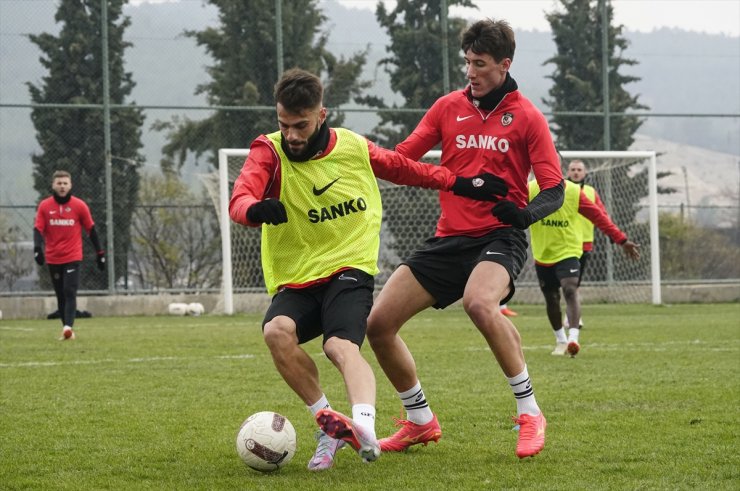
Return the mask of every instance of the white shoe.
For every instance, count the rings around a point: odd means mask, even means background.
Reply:
[[[551,355],[559,356],[563,356],[565,355],[567,351],[568,343],[557,343],[555,348],[551,353]]]
[[[316,451],[308,464],[308,470],[315,471],[320,471],[329,469],[333,466],[336,452],[345,445],[345,441],[332,438],[322,431],[318,431],[316,435],[316,439],[318,443]]]

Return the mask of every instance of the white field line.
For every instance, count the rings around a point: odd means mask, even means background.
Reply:
[[[165,361],[183,361],[197,359],[202,359],[205,357],[144,357],[142,358],[131,358],[122,360],[112,359],[89,360],[53,361],[34,361],[10,363],[0,363],[0,368],[23,368],[68,366],[83,365],[94,365],[112,363],[145,363]],[[223,355],[211,357],[215,359],[250,359],[255,357],[255,355],[249,354],[242,354],[238,355]]]

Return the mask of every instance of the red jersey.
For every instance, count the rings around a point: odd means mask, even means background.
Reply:
[[[504,180],[509,188],[507,198],[521,208],[526,206],[528,198],[527,180],[532,170],[542,190],[559,185],[562,177],[558,156],[544,115],[525,97],[517,90],[507,93],[499,104],[490,112],[479,109],[468,96],[467,89],[455,91],[438,99],[424,116],[410,136],[395,148],[398,152],[416,161],[441,142],[441,165],[459,176],[470,177],[486,172],[496,175]],[[435,235],[439,237],[461,235],[479,237],[497,228],[508,227],[491,214],[492,204],[456,196],[450,192],[439,192],[441,211]]]
[[[249,154],[238,177],[235,182],[229,206],[230,218],[237,223],[249,226],[258,226],[261,224],[250,222],[247,218],[247,211],[250,206],[267,198],[280,198],[280,159],[271,141],[266,136],[262,135],[252,142]],[[449,169],[434,165],[420,163],[378,146],[368,140],[370,163],[376,177],[396,184],[415,186],[439,190],[450,190],[455,181],[456,175]],[[321,159],[329,159],[337,141],[336,132],[330,128],[329,144],[324,152],[318,157],[312,159],[308,165],[320,165]]]
[[[91,214],[87,205],[84,201],[72,195],[68,202],[61,204],[56,201],[52,195],[39,203],[34,226],[44,236],[46,260],[48,264],[63,264],[75,261],[81,261],[83,257],[82,240],[82,228],[89,234],[94,224]]]
[[[621,245],[627,240],[627,236],[614,224],[608,215],[602,203],[601,207],[597,204],[589,200],[585,194],[581,189],[579,201],[579,213],[590,221],[614,242]]]

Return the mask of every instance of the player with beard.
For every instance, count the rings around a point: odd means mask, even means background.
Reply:
[[[368,339],[381,367],[395,388],[406,410],[407,419],[398,421],[400,428],[393,436],[379,440],[382,451],[404,451],[411,445],[436,441],[441,437],[441,427],[427,400],[418,377],[414,357],[398,333],[402,326],[416,314],[430,307],[442,309],[460,299],[467,315],[482,334],[511,387],[517,408],[516,422],[520,426],[516,455],[521,458],[537,454],[544,448],[546,421],[536,401],[517,329],[499,309],[514,295],[514,283],[524,264],[527,253],[526,227],[560,208],[563,201],[563,185],[558,156],[544,115],[518,91],[517,84],[509,73],[515,49],[514,33],[507,22],[487,19],[472,24],[463,34],[461,44],[469,86],[439,98],[408,137],[395,148],[398,152],[415,160],[441,143],[441,166],[461,175],[488,173],[501,177],[508,187],[508,196],[494,206],[481,202],[471,203],[449,193],[440,193],[441,212],[434,237],[401,264],[385,284],[374,305],[368,320]],[[542,186],[542,191],[529,205],[527,183],[531,171]],[[493,383],[490,391],[498,390]]]
[[[375,380],[372,370],[360,352],[372,303],[378,253],[382,206],[376,177],[398,184],[430,188],[463,197],[468,204],[475,204],[470,198],[492,201],[505,195],[507,190],[502,180],[490,174],[480,172],[471,178],[458,177],[447,168],[417,162],[375,145],[360,135],[342,128],[330,128],[326,122],[327,110],[322,104],[323,87],[317,76],[299,69],[286,71],[276,85],[275,94],[279,131],[258,137],[251,145],[250,152],[234,185],[229,210],[231,219],[241,225],[262,227],[261,253],[264,278],[268,292],[273,298],[262,323],[263,336],[278,371],[289,386],[303,401],[319,423],[318,446],[307,467],[316,471],[332,468],[336,451],[346,440],[365,461],[374,461],[381,453],[375,434]],[[312,357],[299,345],[323,336],[323,351],[342,374],[352,410],[352,419],[332,409],[320,385],[318,369]]]
[[[53,173],[52,182],[53,195],[39,202],[34,227],[34,259],[40,265],[47,263],[57,300],[58,310],[63,327],[60,340],[75,339],[76,335],[73,329],[76,313],[77,293],[80,275],[79,267],[83,257],[82,240],[82,228],[86,231],[97,253],[97,265],[101,271],[105,269],[105,252],[101,246],[89,208],[83,200],[71,194],[72,182],[70,172],[59,170]]]

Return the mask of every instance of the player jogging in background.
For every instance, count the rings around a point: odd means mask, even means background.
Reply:
[[[504,183],[490,174],[467,178],[457,177],[448,168],[419,163],[377,146],[358,134],[342,128],[330,128],[326,121],[327,111],[322,102],[323,87],[317,76],[302,70],[294,69],[285,72],[276,85],[275,94],[279,131],[258,137],[251,145],[250,152],[235,183],[229,207],[230,218],[238,224],[262,228],[261,254],[265,283],[272,300],[262,323],[263,336],[278,371],[289,386],[305,403],[320,426],[317,449],[308,464],[308,470],[318,471],[332,468],[336,451],[347,441],[367,463],[376,460],[381,453],[375,433],[375,378],[369,365],[360,352],[372,303],[379,246],[382,205],[376,177],[396,183],[453,192],[459,195],[491,201],[507,193]],[[320,385],[318,369],[312,357],[299,346],[319,336],[323,338],[323,352],[342,374],[352,411],[352,419],[333,410]]]
[[[509,384],[516,403],[516,422],[521,425],[515,453],[521,458],[538,454],[544,448],[546,421],[536,401],[518,331],[500,309],[515,293],[514,283],[526,260],[527,242],[524,228],[559,208],[563,199],[563,183],[559,160],[546,120],[541,112],[518,91],[517,84],[509,73],[515,49],[514,33],[507,22],[486,19],[473,24],[463,33],[461,46],[465,61],[468,86],[439,98],[424,116],[416,128],[395,150],[416,160],[441,143],[441,166],[461,175],[473,175],[485,172],[501,177],[508,186],[508,196],[493,206],[483,202],[474,203],[445,192],[439,194],[441,212],[434,237],[402,263],[386,282],[374,305],[368,320],[368,339],[381,367],[395,388],[406,410],[406,419],[398,421],[399,431],[379,441],[383,451],[402,451],[413,445],[437,441],[442,435],[441,426],[431,409],[417,374],[414,358],[398,332],[409,319],[430,306],[441,310],[461,298],[466,313],[485,339]],[[542,184],[543,192],[528,205],[527,178],[531,171]],[[494,381],[488,385],[491,392],[498,390]]]
[[[588,199],[599,207],[604,214],[608,214],[604,204],[595,188],[585,182],[588,172],[585,163],[579,159],[575,159],[570,162],[567,169],[567,180],[579,185]],[[594,224],[582,215],[578,215],[576,219],[576,225],[581,231],[583,243],[582,248],[582,254],[580,258],[580,271],[578,281],[578,287],[580,287],[585,271],[593,249],[594,231]],[[563,327],[570,328],[567,313],[563,319]],[[582,317],[579,317],[578,324],[579,329],[583,327]]]
[[[552,355],[565,355],[566,351],[573,358],[580,350],[580,326],[571,326],[566,336],[565,329],[561,324],[560,289],[562,289],[566,304],[566,311],[569,318],[580,318],[581,310],[578,294],[578,286],[580,275],[579,258],[582,252],[582,229],[577,217],[583,216],[609,236],[612,241],[621,245],[629,257],[635,260],[640,258],[639,245],[629,240],[599,207],[589,200],[577,184],[566,180],[564,203],[562,207],[548,216],[534,223],[530,228],[532,249],[539,284],[545,299],[548,319],[555,334],[556,346]],[[536,181],[529,181],[529,199],[534,200],[540,191]]]
[[[89,208],[85,202],[71,194],[72,182],[70,172],[59,170],[53,173],[51,186],[53,194],[39,203],[34,224],[34,260],[40,265],[47,263],[57,301],[58,310],[63,327],[59,340],[76,339],[74,328],[80,273],[79,268],[83,258],[82,237],[82,229],[87,233],[97,253],[97,265],[101,271],[105,269],[105,252],[101,246]]]

